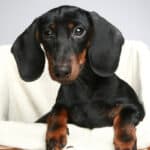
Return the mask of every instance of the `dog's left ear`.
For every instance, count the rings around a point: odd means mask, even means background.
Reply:
[[[89,59],[92,70],[98,75],[103,77],[107,77],[112,75],[115,71],[118,65],[121,51],[122,44],[123,46],[124,39],[121,33],[118,29],[101,17],[96,13],[95,12],[91,12],[90,14],[92,21],[94,29],[94,31],[91,46],[88,52]]]

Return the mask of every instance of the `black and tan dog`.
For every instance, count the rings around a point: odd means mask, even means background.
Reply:
[[[48,60],[50,76],[55,80],[62,84],[59,90],[56,102],[50,113],[47,114],[39,121],[48,123],[47,134],[46,133],[47,150],[61,150],[66,144],[66,136],[68,132],[67,123],[72,123],[84,127],[92,129],[93,128],[108,126],[114,126],[114,145],[116,150],[136,150],[136,132],[135,126],[143,119],[145,114],[143,107],[132,88],[126,83],[117,77],[114,73],[118,65],[121,49],[124,39],[122,35],[118,29],[94,12],[89,12],[80,8],[71,6],[63,6],[51,10],[34,20],[32,24],[18,37],[12,48],[12,53],[14,54],[21,77],[26,81],[32,81],[38,78],[42,74],[45,61],[45,53]],[[40,48],[42,44],[44,51]]]

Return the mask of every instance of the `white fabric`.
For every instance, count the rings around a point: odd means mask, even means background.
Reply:
[[[33,82],[25,82],[20,79],[14,58],[10,52],[10,46],[1,46],[0,49],[0,121],[0,145],[4,145],[34,150],[45,150],[45,140],[46,125],[42,124],[38,124],[32,123],[43,114],[49,111],[55,102],[55,100],[59,86],[59,84],[51,80],[48,73],[47,64],[46,64],[44,72],[41,77],[37,80]],[[149,126],[150,122],[150,98],[149,94],[150,84],[150,73],[149,69],[150,63],[150,52],[147,46],[141,42],[131,41],[126,41],[123,47],[120,62],[117,73],[120,77],[128,82],[135,90],[140,98],[143,102],[146,110],[146,116],[144,120],[137,128],[138,147],[141,148],[146,147],[150,145],[150,130]],[[113,128],[111,127],[99,128],[91,130],[83,128],[78,127],[74,125],[69,125],[70,134],[68,138],[68,146],[73,146],[73,148],[69,148],[67,149],[80,150],[89,150],[93,149],[98,150],[100,148],[104,150],[113,150]]]

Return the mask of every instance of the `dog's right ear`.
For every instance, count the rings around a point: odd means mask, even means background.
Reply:
[[[45,60],[45,56],[40,46],[40,42],[38,38],[38,32],[39,34],[38,27],[38,19],[35,19],[32,24],[17,38],[13,45],[11,50],[15,58],[20,75],[24,81],[32,81],[38,78],[42,73],[44,68]]]

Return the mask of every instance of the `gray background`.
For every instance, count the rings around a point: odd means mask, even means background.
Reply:
[[[75,5],[86,9],[91,10],[97,11],[100,15],[106,18],[113,24],[119,28],[124,35],[125,38],[129,40],[139,40],[144,42],[149,45],[150,45],[150,0],[0,0],[0,44],[9,44],[13,43],[13,42],[17,36],[19,34],[31,23],[34,18],[42,14],[48,10],[54,7],[61,5]]]

